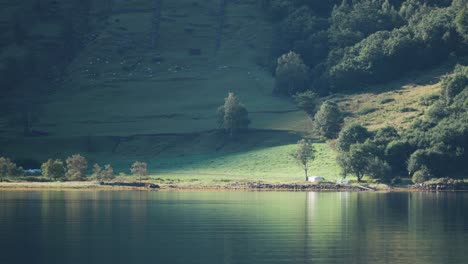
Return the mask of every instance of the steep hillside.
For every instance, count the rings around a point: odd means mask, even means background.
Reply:
[[[229,2],[221,12],[220,1],[213,0],[196,2],[187,0],[164,1],[161,9],[159,37],[156,47],[152,46],[154,5],[152,0],[114,1],[111,15],[96,26],[92,39],[68,67],[63,82],[44,96],[39,118],[33,123],[33,129],[49,134],[41,137],[20,137],[22,127],[12,126],[6,122],[2,129],[5,136],[2,146],[3,152],[17,159],[31,158],[38,161],[51,157],[62,158],[73,153],[81,153],[89,158],[91,162],[107,162],[124,171],[132,160],[139,159],[147,161],[155,167],[167,171],[200,161],[246,151],[295,143],[300,136],[290,132],[302,133],[310,129],[310,119],[289,100],[272,96],[273,76],[258,65],[268,57],[272,26],[265,18],[257,2],[248,0]],[[230,90],[235,92],[248,109],[252,120],[252,133],[237,142],[227,142],[212,130],[216,129],[216,110]],[[221,21],[220,13],[226,15]]]
[[[68,76],[60,89],[55,93],[46,107],[43,120],[47,120],[44,125],[54,125],[46,129],[56,136],[121,135],[200,132],[216,128],[215,111],[229,91],[236,92],[251,113],[253,129],[305,130],[306,126],[302,121],[304,117],[289,101],[271,96],[272,76],[257,65],[256,61],[267,56],[271,27],[263,18],[254,1],[238,1],[227,4],[225,24],[222,31],[219,51],[216,47],[219,24],[219,1],[164,1],[161,12],[160,39],[156,48],[151,47],[152,16],[151,1],[140,0],[131,2],[116,2],[113,14],[104,25],[95,41],[84,50],[67,70]]]

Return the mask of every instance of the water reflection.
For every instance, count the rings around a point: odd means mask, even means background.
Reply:
[[[465,220],[468,195],[463,193],[330,193],[304,192],[293,193],[221,192],[64,192],[0,191],[0,249],[0,263],[242,263],[459,263],[465,261],[464,248],[468,241],[468,224]]]

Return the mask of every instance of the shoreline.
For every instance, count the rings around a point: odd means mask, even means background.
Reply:
[[[269,192],[267,191],[314,192],[435,192],[439,191],[446,192],[461,192],[468,191],[466,188],[462,189],[444,188],[446,189],[438,189],[426,186],[424,188],[406,187],[399,186],[395,187],[391,186],[386,186],[386,188],[378,188],[366,186],[332,184],[328,183],[324,184],[281,183],[277,184],[248,182],[249,183],[234,183],[223,185],[195,185],[173,184],[167,184],[157,185],[157,188],[126,186],[113,186],[100,184],[99,182],[0,182],[0,191],[48,190],[59,191],[152,191],[261,191]]]

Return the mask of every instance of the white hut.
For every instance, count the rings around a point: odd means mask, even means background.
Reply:
[[[325,180],[323,177],[319,176],[312,176],[308,177],[308,180],[309,182],[318,183]]]

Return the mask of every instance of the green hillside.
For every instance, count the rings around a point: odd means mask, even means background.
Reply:
[[[425,114],[430,105],[421,103],[421,99],[440,92],[440,78],[453,70],[454,65],[464,60],[464,47],[455,35],[462,30],[450,28],[450,50],[430,62],[427,67],[405,64],[406,74],[400,74],[393,60],[401,56],[399,43],[393,46],[392,54],[379,55],[374,44],[375,38],[395,37],[416,32],[431,33],[414,19],[407,17],[440,12],[440,20],[450,16],[456,4],[430,2],[430,11],[402,13],[406,3],[396,0],[391,9],[382,5],[378,7],[387,25],[377,25],[360,31],[345,45],[345,31],[355,29],[336,22],[340,15],[349,13],[349,21],[367,18],[373,4],[369,4],[363,14],[357,12],[359,6],[333,6],[336,1],[321,5],[305,1],[286,1],[284,9],[277,9],[281,1],[236,0],[227,2],[215,0],[198,1],[188,0],[163,1],[160,10],[155,7],[153,0],[115,1],[85,1],[81,4],[73,0],[62,1],[58,4],[31,0],[22,2],[2,0],[0,28],[4,29],[1,35],[0,67],[6,72],[10,68],[28,70],[11,66],[11,59],[37,65],[30,77],[20,75],[13,79],[20,87],[0,99],[0,153],[19,161],[27,159],[40,163],[49,158],[64,158],[76,152],[86,156],[90,163],[111,164],[117,172],[129,173],[128,168],[134,160],[141,160],[148,163],[154,177],[173,179],[233,180],[299,181],[303,179],[302,172],[291,156],[297,141],[303,137],[312,138],[318,152],[310,173],[332,179],[340,178],[340,169],[336,161],[335,140],[326,141],[313,131],[313,118],[300,110],[291,97],[274,95],[275,79],[271,65],[278,55],[288,50],[295,50],[302,56],[313,77],[308,87],[320,96],[319,102],[329,100],[337,103],[345,117],[344,125],[358,123],[373,131],[389,126],[396,127],[402,133]],[[234,92],[249,111],[251,122],[248,132],[235,139],[228,139],[218,131],[216,110],[229,92]],[[421,40],[416,33],[409,46],[425,44],[424,52],[432,52],[436,43],[432,35]],[[80,37],[81,41],[75,43],[67,37],[67,22],[73,27],[72,33]],[[23,135],[25,115],[31,131],[39,131],[39,136]],[[75,44],[80,47],[70,54],[62,51]],[[295,23],[310,30],[299,33],[295,31]],[[50,64],[40,63],[42,56],[55,59]],[[24,13],[31,10],[41,15],[26,18]],[[322,43],[319,37],[325,31],[329,39]],[[378,82],[381,74],[388,70],[389,75]],[[329,46],[322,50],[316,41]],[[343,43],[335,44],[336,38],[340,37]],[[393,43],[383,42],[385,49]],[[34,92],[25,92],[35,86]]]

